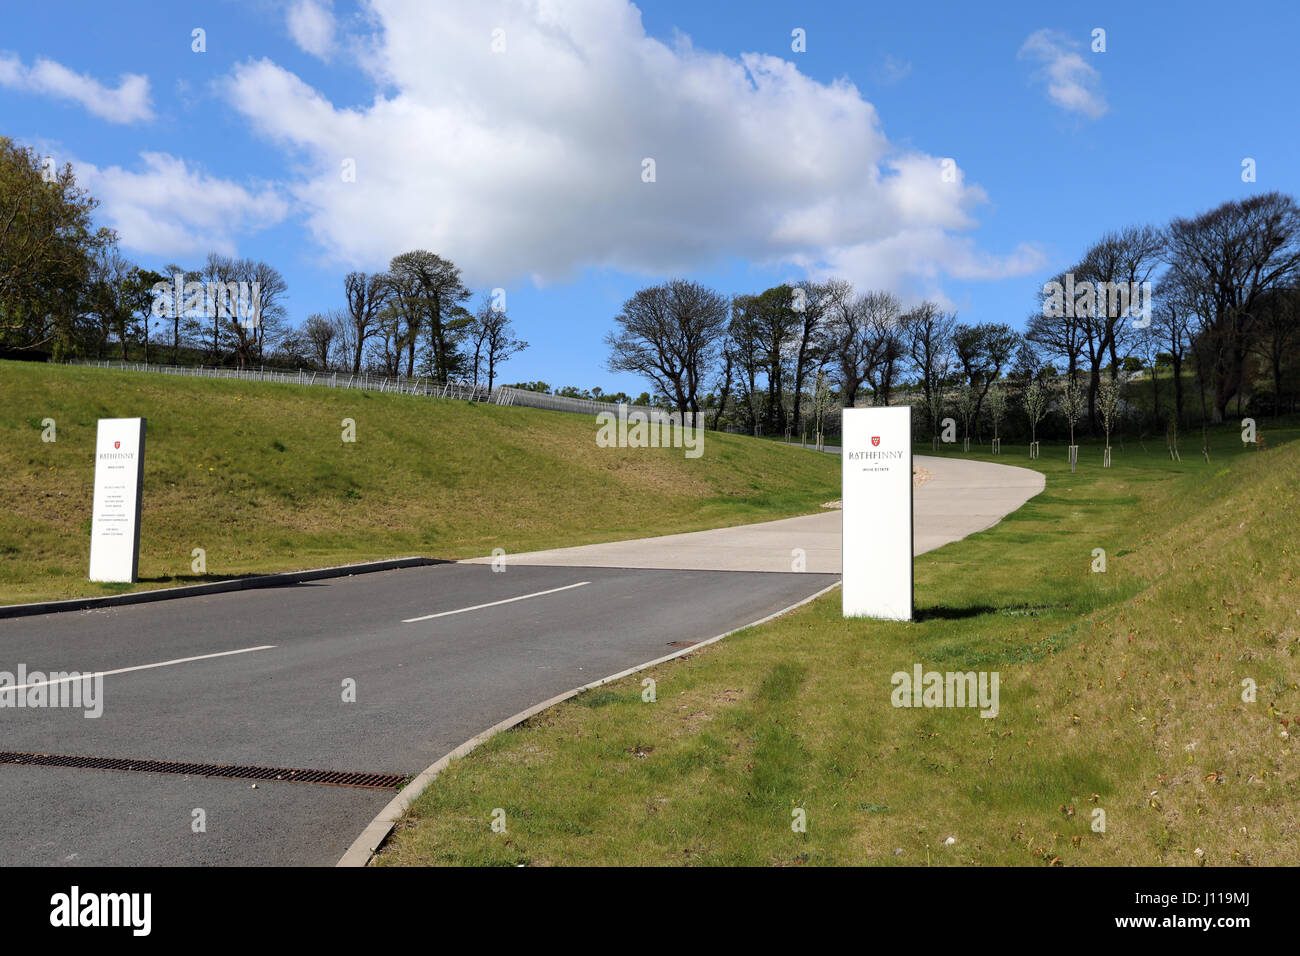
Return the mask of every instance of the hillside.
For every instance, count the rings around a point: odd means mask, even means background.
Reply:
[[[688,460],[680,449],[598,448],[594,417],[401,395],[0,361],[0,604],[119,592],[130,587],[87,582],[96,419],[143,416],[148,419],[139,588],[184,584],[256,572],[288,570],[407,555],[453,558],[539,549],[754,522],[816,511],[820,503],[839,496],[839,460],[748,438],[707,431],[702,456]],[[207,575],[191,574],[192,549],[206,549]],[[58,440],[43,443],[41,422],[54,418]],[[355,420],[356,442],[343,443],[341,421]]]

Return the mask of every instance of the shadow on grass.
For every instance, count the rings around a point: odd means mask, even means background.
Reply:
[[[915,621],[920,622],[931,620],[955,620],[976,617],[996,613],[999,609],[986,605],[980,605],[964,607],[952,607],[940,605],[915,610]]]
[[[1020,604],[1001,607],[978,605],[959,607],[940,605],[916,609],[915,619],[918,623],[930,620],[959,620],[988,615],[996,615],[1010,617],[1037,617],[1046,612],[1068,610],[1070,605],[1030,605]]]

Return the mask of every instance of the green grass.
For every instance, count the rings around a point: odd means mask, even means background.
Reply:
[[[781,618],[546,711],[453,764],[414,804],[377,860],[388,865],[748,864],[1055,865],[1300,864],[1296,724],[1300,719],[1300,560],[1300,428],[1283,428],[1265,425],[1266,450],[1243,450],[1235,427],[1216,430],[1208,466],[1196,449],[1174,465],[1160,448],[1144,453],[1133,443],[1104,471],[1097,445],[1082,446],[1079,472],[1070,474],[1063,447],[1042,446],[1046,491],[987,531],[919,557],[916,562],[917,621],[904,623],[841,619],[838,591]],[[891,706],[891,675],[917,664],[939,671],[998,671],[1001,713],[983,720],[974,709],[902,709]],[[1024,448],[1006,448],[1000,463],[1028,465]],[[1094,547],[1107,551],[1106,573],[1091,572]],[[643,703],[641,680],[657,681],[657,701]],[[1259,686],[1256,703],[1241,700],[1245,678]],[[506,811],[506,832],[490,829],[495,808]],[[1096,808],[1106,812],[1105,833],[1091,829]],[[806,833],[791,829],[795,810],[806,813]]]
[[[838,497],[838,460],[739,436],[706,433],[701,458],[686,459],[681,449],[596,448],[594,418],[565,413],[378,393],[0,361],[0,604],[117,593],[133,587],[87,582],[96,419],[145,416],[148,424],[138,589],[414,554],[448,559],[484,555],[499,547],[508,553],[734,525],[817,511],[822,502]],[[192,549],[206,549],[207,574],[193,574]],[[355,419],[357,443],[342,442],[342,419]],[[58,440],[42,442],[42,420],[55,419]]]

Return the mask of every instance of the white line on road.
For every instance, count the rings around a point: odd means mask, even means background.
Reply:
[[[414,623],[445,616],[453,615],[514,602],[526,599],[559,592],[586,585],[592,583],[585,581],[565,586],[510,598],[469,607],[422,616],[403,620],[403,623]]]
[[[150,669],[269,649],[276,647],[275,645],[262,645],[247,648],[190,657],[149,664],[79,675],[75,677],[67,677],[56,680],[35,682],[16,686],[0,686],[0,693],[11,692],[41,686],[47,686],[92,678]]]

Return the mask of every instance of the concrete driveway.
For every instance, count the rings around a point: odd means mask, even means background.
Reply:
[[[506,555],[506,565],[769,572],[791,572],[797,551],[802,549],[806,572],[841,574],[842,511],[828,508],[824,513],[736,527],[512,555]],[[933,478],[914,490],[914,554],[921,554],[992,526],[1045,488],[1044,475],[1030,469],[972,460],[914,455],[914,464],[930,472]],[[462,563],[490,564],[490,556]]]

